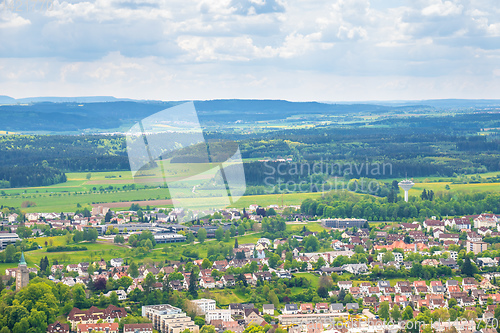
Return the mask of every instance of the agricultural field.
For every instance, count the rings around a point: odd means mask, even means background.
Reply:
[[[48,186],[2,189],[0,199],[2,205],[12,207],[21,207],[24,212],[71,212],[76,210],[78,203],[81,207],[108,203],[112,209],[128,209],[132,202],[142,201],[141,205],[149,205],[153,207],[172,207],[169,190],[158,183],[158,168],[147,172],[144,176],[133,179],[131,172],[127,171],[80,173],[67,173],[67,182]],[[436,194],[440,192],[491,191],[496,192],[500,191],[500,183],[475,183],[465,184],[453,183],[454,177],[421,177],[414,178],[415,186],[409,191],[410,196],[419,196],[423,189],[432,190]],[[232,203],[229,207],[242,208],[254,204],[265,206],[274,204],[279,205],[300,205],[302,201],[309,198],[314,199],[319,197],[324,193],[298,193],[251,195],[242,197],[236,202]],[[170,176],[166,176],[169,181],[199,173],[212,165],[195,163],[181,164],[173,163],[174,168],[169,170]],[[187,181],[184,188],[176,190],[176,194],[192,205],[195,201],[189,181]],[[220,204],[220,200],[216,197],[212,197],[203,202],[203,209]],[[499,172],[490,172],[482,174],[471,175],[466,178],[479,176],[483,179],[497,176]],[[208,191],[196,190],[204,196],[210,195]],[[380,182],[391,182],[398,179],[381,179]]]

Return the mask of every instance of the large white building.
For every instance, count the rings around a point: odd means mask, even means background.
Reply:
[[[206,312],[205,318],[206,322],[210,324],[213,320],[231,321],[231,311],[227,309],[218,309],[214,310],[210,310]]]
[[[10,244],[15,244],[17,240],[21,241],[21,240],[16,233],[0,233],[0,250],[5,250],[6,246]]]
[[[194,333],[199,333],[199,327],[180,309],[167,304],[160,305],[151,305],[142,307],[142,316],[152,320],[153,328],[163,333],[179,333],[187,329]]]
[[[198,300],[194,300],[190,301],[196,306],[197,306],[200,311],[200,314],[203,315],[207,313],[208,311],[215,310],[216,308],[216,302],[215,300],[207,299],[196,299]]]

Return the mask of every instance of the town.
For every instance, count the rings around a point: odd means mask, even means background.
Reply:
[[[496,214],[483,214],[408,222],[371,222],[364,219],[327,218],[307,215],[303,206],[270,206],[266,208],[252,205],[242,210],[228,209],[188,223],[180,223],[186,212],[178,209],[133,207],[126,211],[113,211],[101,206],[75,213],[30,213],[22,215],[5,211],[0,238],[0,261],[15,267],[6,268],[1,280],[2,300],[6,315],[0,318],[1,333],[26,331],[58,333],[71,332],[161,332],[165,333],[252,332],[291,332],[317,333],[325,330],[344,333],[373,332],[473,332],[492,333],[500,316],[499,302],[500,220]],[[91,244],[99,246],[111,245],[141,254],[145,259],[117,257],[103,259],[103,252],[95,251],[92,261],[73,262],[72,256],[84,253]],[[39,262],[28,262],[32,251],[43,253]],[[64,245],[54,244],[55,239],[64,240]],[[206,253],[195,249],[208,245]],[[161,250],[161,256],[155,255],[156,248]],[[156,260],[146,256],[154,253]],[[256,239],[245,244],[244,239]]]

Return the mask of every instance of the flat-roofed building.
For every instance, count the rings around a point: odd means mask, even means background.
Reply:
[[[199,327],[180,309],[167,304],[163,304],[161,305],[151,305],[142,307],[142,316],[152,320],[153,328],[163,333],[179,333],[188,328],[193,333],[199,333]]]
[[[216,308],[216,301],[211,299],[195,299],[197,300],[192,300],[191,303],[196,306],[199,310],[199,314],[202,315],[206,314],[208,311],[215,310]]]
[[[231,310],[227,309],[214,309],[216,310],[211,310],[207,311],[205,315],[205,319],[208,324],[215,320],[222,320],[223,322],[227,321],[231,321]]]
[[[17,240],[21,241],[21,240],[16,233],[0,233],[0,250],[5,250],[8,245],[11,244],[15,244]]]
[[[478,254],[484,251],[486,251],[487,247],[487,243],[482,241],[471,241],[467,240],[466,244],[466,248],[467,252],[473,252],[474,254]]]

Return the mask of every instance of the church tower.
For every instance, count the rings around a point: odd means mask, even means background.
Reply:
[[[16,273],[16,291],[18,291],[27,286],[29,281],[29,273],[26,262],[25,263],[24,253],[22,252],[20,263],[19,263],[17,272]]]

